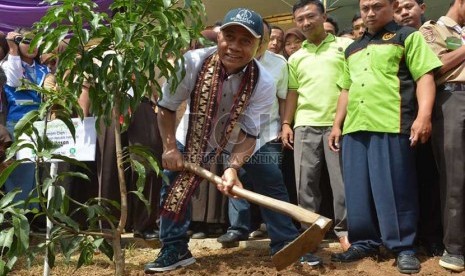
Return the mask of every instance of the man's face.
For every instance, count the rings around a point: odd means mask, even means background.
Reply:
[[[324,22],[323,25],[324,29],[326,33],[330,33],[334,35],[336,35],[336,31],[334,26],[330,23],[328,22]]]
[[[365,25],[362,18],[360,18],[356,20],[352,23],[353,33],[354,40],[355,39],[357,39],[361,37],[365,31],[366,29]]]
[[[414,0],[398,0],[399,5],[395,12],[394,17],[396,22],[401,25],[408,26],[418,29],[421,27],[421,17],[424,12],[426,7],[424,3],[420,5]]]
[[[326,20],[326,15],[321,13],[316,5],[312,4],[309,4],[297,10],[294,13],[294,18],[296,25],[304,34],[308,38],[314,36],[314,35],[324,31],[323,24]]]
[[[381,30],[386,24],[393,20],[394,11],[398,8],[398,1],[382,0],[361,0],[359,1],[361,16],[369,33],[374,34]]]
[[[277,54],[281,53],[283,47],[284,41],[284,32],[279,29],[272,29],[271,32],[270,39],[268,45],[268,50]]]
[[[248,31],[244,27],[236,25],[232,25],[223,29],[218,35],[218,51],[219,57],[228,74],[236,73],[243,69],[254,57],[258,49],[260,40],[256,38]]]

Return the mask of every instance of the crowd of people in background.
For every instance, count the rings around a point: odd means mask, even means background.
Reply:
[[[452,0],[446,16],[427,21],[424,15],[426,6],[423,0],[359,0],[360,12],[354,15],[351,26],[339,26],[336,20],[328,15],[319,0],[298,0],[292,10],[295,26],[286,30],[270,24],[254,11],[246,8],[232,9],[223,19],[202,31],[203,40],[193,41],[184,56],[185,76],[172,95],[169,81],[163,85],[161,101],[148,95],[133,114],[130,127],[123,137],[123,143],[148,145],[164,167],[167,182],[153,173],[146,178],[145,193],[151,204],[150,213],[136,197],[130,198],[127,232],[133,232],[135,237],[163,242],[160,254],[143,268],[146,273],[160,272],[190,265],[196,261],[187,247],[189,240],[216,236],[218,242],[228,247],[251,238],[269,237],[271,255],[275,254],[298,236],[306,227],[285,216],[234,197],[232,186],[242,186],[261,194],[298,205],[313,212],[325,214],[334,220],[332,232],[326,235],[340,243],[342,252],[331,256],[331,262],[350,262],[379,255],[381,246],[394,254],[399,272],[408,274],[419,273],[421,265],[417,254],[440,257],[439,265],[448,270],[459,272],[464,270],[465,238],[465,39],[462,34],[465,23],[465,0]],[[14,126],[27,112],[38,108],[42,98],[36,91],[16,92],[22,78],[41,86],[47,83],[46,77],[53,73],[58,61],[35,50],[29,51],[32,34],[31,29],[19,28],[13,32],[0,35],[0,47],[2,95],[0,126],[0,149],[14,138]],[[91,183],[66,183],[67,191],[79,199],[97,196],[118,200],[115,146],[111,127],[103,127],[98,137],[96,161],[88,164],[92,168]],[[23,189],[16,199],[24,199],[34,188],[34,167],[24,164],[6,180],[5,190]],[[223,177],[224,185],[209,185],[183,167],[185,160],[202,160],[206,156],[215,161],[200,165]],[[323,265],[317,251],[305,254],[299,261],[304,264]],[[129,170],[126,175],[129,189],[136,187],[137,176]],[[82,98],[81,103],[86,116],[92,116],[91,103]],[[86,220],[76,217],[84,225]]]

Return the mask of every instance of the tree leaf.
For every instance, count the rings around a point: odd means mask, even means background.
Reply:
[[[15,126],[14,131],[14,136],[19,138],[21,134],[25,132],[26,129],[32,127],[33,123],[38,120],[39,116],[39,112],[37,110],[33,110],[24,115],[18,122]]]
[[[63,155],[56,154],[52,154],[51,157],[53,159],[61,160],[68,163],[79,167],[84,169],[89,172],[92,172],[84,162],[81,162],[73,158],[68,157]]]
[[[45,194],[50,186],[53,185],[54,180],[52,178],[48,177],[44,178],[42,185],[42,193]]]
[[[55,244],[53,242],[49,242],[47,245],[47,256],[48,266],[49,264],[50,268],[53,268],[55,264],[55,254],[56,256],[55,249]]]
[[[69,262],[73,253],[75,252],[79,249],[79,245],[85,240],[85,236],[76,236],[70,239],[64,239],[60,241],[61,249],[66,259],[67,264]]]
[[[55,113],[56,119],[58,119],[62,121],[67,127],[71,134],[74,142],[76,142],[75,135],[75,128],[72,120],[70,116],[67,112],[62,111],[58,111],[56,112]]]
[[[50,200],[48,200],[48,207],[47,207],[50,212],[53,213],[53,211],[60,211],[61,206],[65,195],[65,191],[64,187],[60,186],[56,186],[54,187],[53,188],[53,192],[52,196]]]
[[[93,248],[87,244],[82,248],[78,261],[77,265],[77,269],[81,267],[83,265],[90,265],[93,259]]]
[[[12,159],[16,154],[19,151],[23,149],[29,148],[31,151],[31,152],[35,153],[36,151],[34,144],[27,140],[21,139],[17,139],[10,147],[9,149],[8,147],[7,160],[8,160]],[[21,161],[29,161],[29,159],[24,159]]]
[[[6,265],[6,271],[7,273],[11,271],[12,270],[15,263],[17,262],[18,258],[19,257],[14,256],[9,259],[7,264]],[[0,275],[4,275],[2,274],[0,273]]]
[[[17,249],[20,254],[24,253],[29,247],[29,236],[30,230],[29,223],[27,219],[24,215],[13,216],[13,223],[15,235],[17,239]]]
[[[133,165],[133,169],[137,172],[137,178],[136,187],[137,191],[142,192],[143,192],[145,186],[146,174],[145,167],[139,162],[137,160],[131,159],[132,165]]]
[[[110,260],[113,260],[114,253],[112,245],[109,244],[107,240],[104,239],[99,248]]]
[[[69,177],[73,177],[83,179],[89,181],[90,181],[89,176],[85,174],[80,172],[64,172],[57,175],[57,180],[61,180],[65,179]]]
[[[148,147],[139,145],[130,145],[132,146],[128,146],[128,151],[131,153],[141,157],[147,161],[151,166],[149,167],[155,171],[157,175],[160,174],[160,168],[159,164],[154,155],[149,149]]]
[[[0,232],[0,244],[2,247],[2,253],[5,249],[6,248],[11,248],[11,246],[13,242],[14,234],[15,230],[14,227],[10,227],[8,230]]]
[[[0,259],[0,274],[1,276],[5,276],[7,275],[9,271],[6,266],[6,262],[4,260]]]
[[[4,209],[4,208],[12,203],[14,199],[17,194],[21,193],[21,190],[17,188],[9,192],[0,199],[0,209]]]
[[[163,4],[165,9],[169,8],[169,6],[170,6],[172,1],[170,0],[163,0]]]
[[[142,192],[136,191],[129,191],[129,193],[131,193],[135,195],[143,202],[146,207],[147,210],[150,214],[150,203],[146,198]]]
[[[80,230],[79,229],[79,224],[72,219],[68,216],[59,212],[60,211],[55,211],[55,213],[53,213],[53,216],[60,220],[60,221],[64,223],[68,226],[72,228],[76,231]]]
[[[114,28],[115,36],[115,46],[118,46],[123,40],[123,32],[121,28],[117,27]]]

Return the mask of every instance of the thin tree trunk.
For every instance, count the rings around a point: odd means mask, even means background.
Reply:
[[[121,246],[121,236],[124,231],[126,225],[127,217],[127,194],[126,183],[124,173],[123,156],[121,140],[121,128],[119,120],[120,114],[118,109],[120,105],[120,99],[117,97],[113,114],[113,120],[115,128],[115,139],[116,151],[118,174],[120,192],[121,202],[120,219],[117,227],[113,237],[114,263],[115,261],[115,275],[120,276],[124,276],[125,266],[125,261],[124,252]]]

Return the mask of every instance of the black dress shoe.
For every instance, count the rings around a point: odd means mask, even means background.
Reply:
[[[378,254],[378,250],[372,249],[374,250],[369,250],[361,249],[351,246],[346,252],[334,254],[331,255],[331,261],[336,262],[351,262],[355,261],[368,257],[374,256]]]
[[[228,232],[224,234],[217,238],[217,241],[220,243],[231,243],[248,240],[248,235],[243,235],[232,232]]]
[[[145,231],[143,234],[143,239],[149,241],[154,240],[158,240],[159,238],[159,232],[158,230],[155,230],[151,231]]]
[[[397,267],[400,273],[409,274],[418,273],[420,270],[420,262],[417,257],[413,254],[402,254],[402,253],[397,256],[397,261],[396,259],[397,265]]]
[[[135,238],[140,238],[148,241],[157,240],[159,239],[159,231],[157,230],[151,230],[142,232],[138,231],[134,231],[133,236]]]

